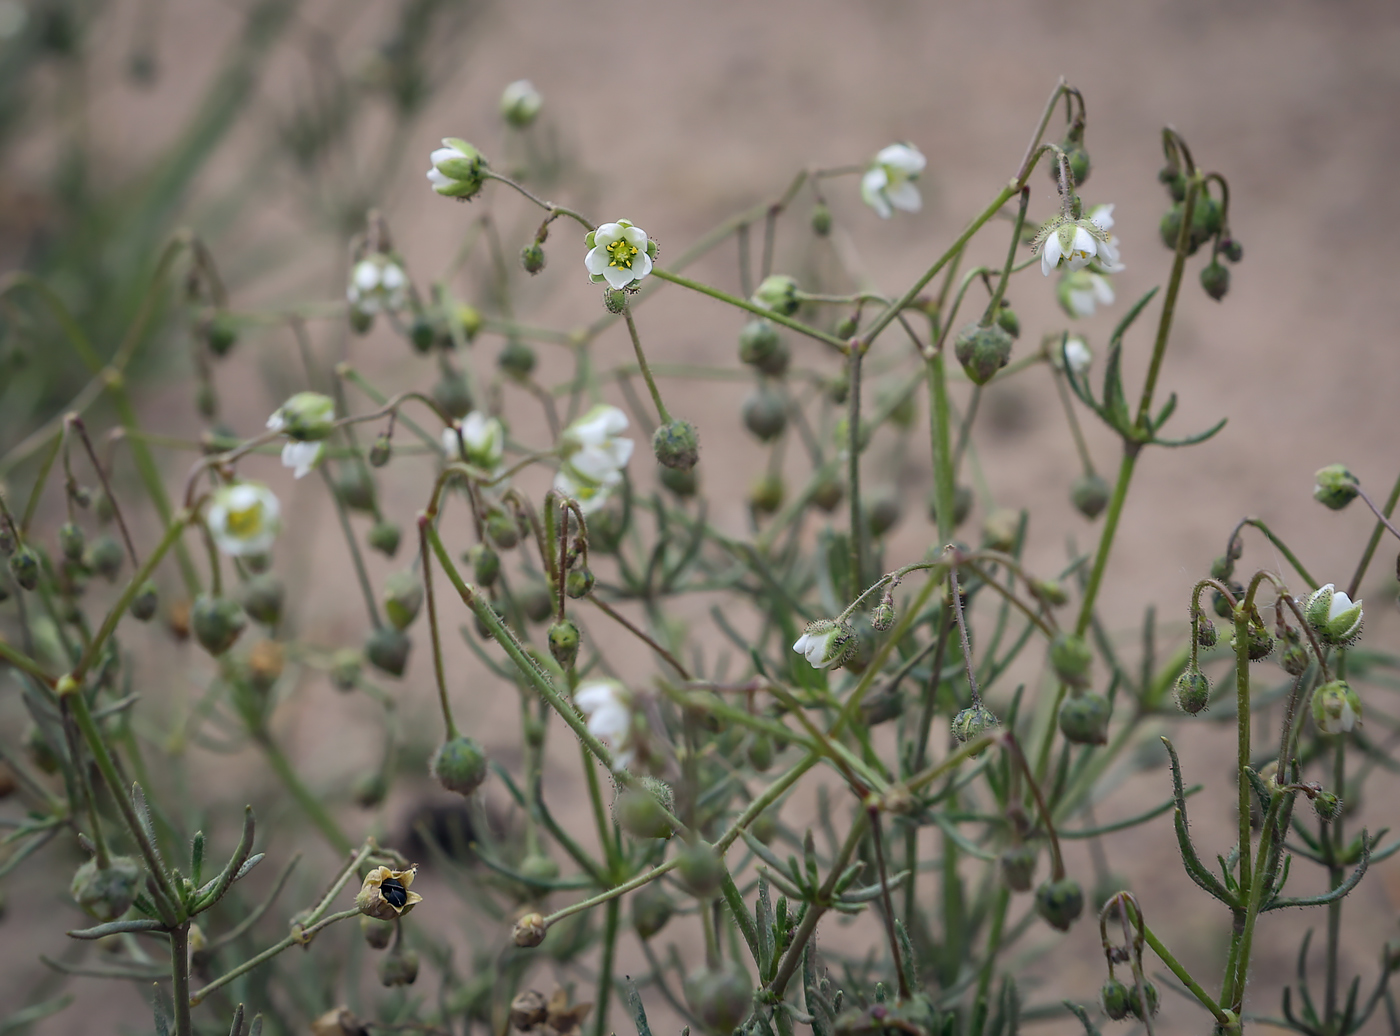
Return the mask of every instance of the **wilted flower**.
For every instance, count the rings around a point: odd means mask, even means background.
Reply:
[[[279,501],[267,486],[256,482],[240,482],[220,487],[213,495],[208,508],[206,520],[209,531],[218,549],[231,556],[238,557],[265,554],[269,551],[281,527]]]
[[[1057,298],[1063,310],[1072,318],[1084,318],[1093,316],[1098,305],[1110,306],[1115,300],[1115,293],[1108,278],[1102,274],[1087,270],[1078,270],[1064,274],[1057,287]]]
[[[416,865],[404,871],[395,871],[385,866],[379,866],[369,872],[356,899],[356,906],[362,913],[381,920],[393,920],[409,912],[423,897],[409,889],[416,875]]]
[[[1321,732],[1328,734],[1350,733],[1361,721],[1362,710],[1359,698],[1355,692],[1344,680],[1333,680],[1319,687],[1314,693],[1312,704],[1313,719]]]
[[[352,270],[347,292],[347,300],[353,309],[363,314],[372,315],[381,311],[392,312],[402,309],[406,305],[408,278],[402,267],[387,255],[376,253],[357,262]]]
[[[560,446],[562,464],[554,483],[556,490],[576,499],[586,512],[602,504],[613,487],[619,484],[634,447],[634,441],[621,435],[630,426],[627,417],[619,408],[608,405],[598,405],[572,423],[562,434]]]
[[[457,426],[446,428],[442,436],[443,446],[449,457],[463,455],[467,462],[483,470],[494,474],[503,461],[504,452],[505,430],[501,421],[480,411],[471,411],[460,423],[461,442],[459,447]]]
[[[614,770],[625,770],[636,756],[632,711],[633,701],[631,692],[617,680],[603,679],[583,682],[575,692],[574,701],[584,713],[589,731],[609,748],[613,755]]]
[[[1335,590],[1334,585],[1329,583],[1310,594],[1304,602],[1304,613],[1309,623],[1321,639],[1332,646],[1343,647],[1349,646],[1359,638],[1363,625],[1362,600],[1352,602],[1347,593]]]
[[[442,138],[443,147],[434,150],[430,156],[432,166],[426,175],[436,193],[465,200],[475,195],[481,187],[487,162],[484,156],[473,146],[460,138]]]
[[[504,89],[500,102],[500,110],[503,117],[511,126],[523,128],[531,124],[541,109],[543,101],[541,94],[529,80],[523,79],[511,83]]]
[[[803,655],[814,668],[827,668],[839,666],[849,658],[856,646],[856,634],[849,624],[826,619],[811,622],[804,633],[793,645],[793,650]]]
[[[634,284],[649,275],[653,266],[653,248],[648,239],[646,232],[625,220],[603,224],[586,236],[585,243],[589,249],[584,261],[591,280],[596,283],[606,281],[612,289],[621,289]]]
[[[874,209],[881,218],[888,219],[895,208],[908,212],[918,212],[921,207],[921,194],[914,182],[925,168],[926,158],[915,146],[905,143],[896,143],[883,148],[875,157],[871,166],[862,177],[861,192],[863,200]]]

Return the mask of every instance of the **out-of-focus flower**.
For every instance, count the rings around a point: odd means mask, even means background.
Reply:
[[[1099,305],[1110,306],[1115,300],[1115,293],[1107,276],[1086,269],[1066,273],[1061,279],[1057,287],[1057,298],[1063,310],[1071,317],[1084,318],[1093,316]]]
[[[393,312],[400,310],[406,305],[407,299],[408,278],[401,265],[385,254],[376,253],[357,262],[353,268],[347,290],[347,300],[353,309],[359,313],[370,316],[382,311]]]
[[[449,457],[463,455],[467,462],[487,472],[496,473],[504,458],[505,429],[501,421],[480,411],[471,411],[460,423],[461,442],[459,446],[457,427],[450,427],[444,430],[442,437],[443,446]]]
[[[507,123],[517,128],[524,128],[533,122],[542,107],[543,99],[539,92],[529,80],[523,79],[511,83],[504,89],[500,102],[500,112]]]
[[[907,143],[894,143],[877,153],[869,169],[864,173],[861,183],[862,198],[881,218],[889,219],[893,209],[916,213],[921,207],[921,194],[915,182],[926,165],[926,158],[916,147]]]
[[[1358,695],[1344,680],[1333,680],[1316,689],[1312,703],[1312,714],[1317,727],[1326,734],[1350,733],[1361,721],[1362,710]]]
[[[603,679],[583,682],[575,692],[574,701],[584,713],[589,731],[607,746],[613,755],[614,770],[625,770],[635,758],[636,748],[633,718],[633,695],[617,680]]]
[[[237,557],[265,554],[270,550],[281,527],[279,502],[268,486],[255,482],[239,482],[221,487],[213,495],[208,508],[206,520],[209,531],[217,547],[226,554]]]
[[[562,463],[554,484],[557,490],[577,500],[586,512],[602,504],[613,487],[619,484],[634,447],[634,441],[621,435],[630,426],[627,417],[619,408],[600,404],[572,423],[561,435],[560,450]]]
[[[322,459],[323,445],[320,441],[330,434],[334,427],[334,401],[329,397],[315,392],[301,392],[293,396],[270,416],[266,424],[268,429],[286,434],[289,440],[283,447],[282,462],[284,466],[293,469],[295,478],[302,478]]]

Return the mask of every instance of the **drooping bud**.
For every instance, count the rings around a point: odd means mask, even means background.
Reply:
[[[653,436],[653,450],[657,460],[666,467],[684,471],[692,469],[698,461],[698,434],[693,424],[683,420],[674,420],[659,426]]]
[[[768,442],[782,434],[787,425],[787,406],[783,397],[765,386],[761,386],[743,402],[742,415],[745,427],[761,441]]]
[[[488,544],[478,543],[468,550],[465,560],[471,564],[473,571],[474,581],[483,588],[489,588],[494,585],[500,571],[500,557]]]
[[[755,319],[744,326],[739,337],[739,360],[771,376],[781,376],[786,370],[790,361],[790,352],[772,323],[763,319]]]
[[[1274,646],[1274,638],[1256,614],[1249,619],[1247,627],[1247,643],[1246,647],[1248,658],[1252,661],[1258,661],[1268,657],[1272,653]],[[1236,638],[1232,636],[1231,641],[1232,650],[1236,647]]]
[[[1021,512],[1010,508],[998,508],[984,518],[982,529],[983,544],[986,548],[1002,552],[1008,552],[1014,549],[1020,528]]]
[[[623,790],[614,802],[614,812],[619,826],[632,837],[640,839],[668,839],[674,836],[674,829],[666,814],[666,810],[673,810],[673,795],[669,785],[655,778],[647,777],[642,779],[642,787]]]
[[[1313,808],[1317,816],[1322,820],[1331,821],[1340,817],[1343,811],[1343,804],[1341,800],[1334,792],[1323,791],[1316,794],[1312,801]]]
[[[1365,622],[1361,601],[1352,602],[1345,592],[1335,590],[1334,584],[1329,583],[1310,594],[1304,601],[1304,614],[1309,624],[1321,640],[1334,647],[1349,647],[1359,639]]]
[[[239,598],[244,609],[253,620],[265,626],[273,626],[279,621],[283,608],[285,596],[285,587],[280,579],[268,572],[248,580],[240,589]]]
[[[463,796],[470,796],[485,780],[488,764],[486,756],[477,742],[470,737],[458,736],[444,742],[434,753],[430,761],[430,772],[442,787]]]
[[[1069,599],[1068,595],[1061,583],[1057,580],[1031,579],[1029,587],[1031,592],[1034,597],[1048,607],[1059,607],[1065,605]]]
[[[470,390],[464,375],[457,370],[445,370],[432,388],[431,393],[433,399],[445,412],[455,419],[462,419],[472,411],[474,403]]]
[[[579,629],[575,623],[567,619],[561,622],[555,622],[549,628],[547,636],[549,649],[553,658],[566,671],[574,667],[579,653],[580,639]]]
[[[1315,724],[1323,734],[1349,733],[1361,723],[1362,707],[1358,696],[1345,680],[1333,680],[1315,689],[1312,701],[1312,713]]]
[[[1008,304],[1003,303],[996,312],[996,322],[999,327],[1014,339],[1019,337],[1021,326],[1017,315]]]
[[[392,444],[388,434],[382,433],[374,440],[368,455],[369,462],[373,467],[381,468],[388,464],[392,456]]]
[[[750,488],[749,503],[752,509],[759,514],[773,514],[782,506],[785,495],[785,487],[779,475],[767,473],[756,480]]]
[[[1093,659],[1092,650],[1084,636],[1072,633],[1060,633],[1055,638],[1050,647],[1049,657],[1051,665],[1057,676],[1062,682],[1072,687],[1087,687],[1089,682],[1089,672]]]
[[[624,289],[608,287],[603,290],[603,297],[605,309],[611,314],[620,315],[627,309],[628,300],[627,293]]]
[[[401,541],[401,531],[399,525],[386,520],[375,523],[369,531],[367,539],[370,546],[377,551],[387,557],[392,558],[396,553]]]
[[[500,101],[500,111],[504,120],[514,128],[521,129],[527,127],[535,120],[543,105],[543,97],[530,81],[522,79],[511,83],[504,89]]]
[[[72,522],[65,522],[60,527],[58,533],[58,541],[62,555],[69,561],[81,561],[86,545],[85,535],[80,527]]]
[[[874,630],[881,632],[886,631],[892,627],[896,616],[892,593],[887,591],[880,602],[872,612],[871,619],[871,625]]]
[[[378,919],[367,914],[360,914],[360,926],[362,935],[367,945],[374,949],[383,949],[388,946],[394,932],[394,922]]]
[[[547,933],[544,917],[536,911],[524,915],[516,922],[513,929],[512,938],[515,945],[522,948],[531,948],[541,945]]]
[[[511,337],[498,355],[497,360],[498,366],[507,374],[518,380],[525,380],[529,377],[536,365],[536,353],[527,343]]]
[[[201,320],[199,329],[209,351],[216,357],[226,356],[237,343],[239,332],[238,324],[231,314],[224,310],[216,310]]]
[[[79,868],[72,879],[70,891],[76,903],[89,915],[103,923],[118,919],[128,911],[141,887],[142,872],[139,863],[131,857],[117,856],[110,859],[107,867],[100,867],[96,858],[90,859]]]
[[[156,613],[159,601],[157,588],[152,581],[147,580],[138,590],[133,598],[129,607],[130,614],[139,621],[144,622],[149,621]]]
[[[702,841],[698,841],[680,850],[676,874],[689,892],[700,899],[707,899],[716,895],[719,891],[726,872],[724,864],[711,845]]]
[[[986,731],[998,726],[999,722],[995,715],[979,703],[958,712],[952,720],[951,731],[954,738],[961,743],[966,743],[975,739]]]
[[[549,588],[541,579],[528,579],[516,594],[516,600],[527,619],[536,623],[543,622],[553,614],[554,606],[553,596]]]
[[[339,691],[351,691],[357,687],[361,671],[361,653],[353,649],[340,649],[333,654],[329,671],[332,684]]]
[[[834,476],[830,476],[822,479],[813,490],[811,498],[813,503],[823,511],[830,513],[839,505],[844,496],[844,486],[840,479]]]
[[[957,485],[954,491],[953,514],[953,527],[956,528],[962,525],[971,512],[974,501],[972,489],[965,485]],[[928,497],[928,512],[930,521],[937,525],[938,521],[936,491]]]
[[[40,568],[37,554],[28,545],[20,545],[9,558],[9,565],[12,577],[21,588],[27,591],[33,591],[38,587]]]
[[[365,512],[373,512],[375,504],[375,488],[373,482],[358,464],[348,464],[341,468],[335,479],[335,492],[343,504],[350,509]]]
[[[401,677],[404,673],[411,648],[411,640],[404,632],[391,627],[384,627],[373,631],[364,643],[364,656],[369,662],[382,672],[390,676]]]
[[[1101,514],[1109,502],[1111,491],[1106,481],[1096,473],[1086,473],[1075,480],[1071,487],[1070,496],[1073,506],[1086,518],[1092,521]]]
[[[836,668],[848,661],[857,647],[855,629],[847,622],[838,622],[828,619],[821,619],[809,623],[803,634],[793,645],[793,650],[805,656],[809,664],[818,669]]]
[[[386,580],[383,598],[385,613],[391,624],[398,630],[403,630],[413,623],[420,611],[424,596],[424,589],[422,581],[418,573],[412,570],[405,570],[392,575]]]
[[[1182,711],[1192,715],[1198,714],[1207,707],[1210,695],[1210,686],[1208,678],[1199,668],[1188,667],[1178,678],[1174,686],[1174,695],[1176,704]]]
[[[231,598],[200,595],[195,601],[191,614],[191,627],[199,643],[212,655],[217,657],[225,652],[237,641],[247,624],[247,617],[242,607]]]
[[[577,567],[568,572],[565,581],[565,593],[571,599],[581,599],[589,594],[592,590],[596,581],[592,571],[586,567]]]
[[[85,551],[83,563],[110,582],[114,582],[121,569],[125,556],[122,546],[114,537],[108,534],[103,534],[95,538]]]
[[[719,1034],[731,1033],[748,1015],[753,1005],[753,987],[743,970],[736,964],[726,963],[714,968],[701,968],[691,972],[685,980],[684,991],[688,1005],[709,1032]]]
[[[531,275],[537,274],[545,268],[546,262],[546,256],[540,242],[534,241],[522,249],[520,257],[522,268]]]
[[[319,441],[329,436],[334,429],[335,415],[334,401],[326,395],[308,391],[293,394],[269,419],[266,425],[269,429],[282,432],[290,439],[298,441]]]
[[[1344,465],[1334,464],[1318,470],[1315,475],[1314,498],[1329,508],[1335,510],[1343,509],[1358,496],[1359,480]]]
[[[639,889],[632,897],[632,909],[633,927],[641,939],[647,940],[654,936],[668,923],[674,912],[674,905],[669,897],[660,886],[661,882],[652,882]]]
[[[376,770],[361,775],[352,783],[351,796],[356,805],[364,809],[372,809],[382,804],[388,793],[388,782],[382,771]]]
[[[663,486],[682,499],[688,499],[694,496],[698,489],[698,477],[694,469],[688,471],[658,466],[658,478]]]
[[[1285,671],[1294,676],[1298,676],[1306,671],[1311,661],[1311,656],[1299,631],[1289,627],[1284,632],[1284,647],[1280,656],[1280,664]]]
[[[751,300],[757,305],[785,316],[791,316],[800,306],[797,283],[791,276],[774,274],[767,277],[758,287]]]
[[[810,220],[812,229],[817,236],[826,237],[830,233],[832,225],[832,216],[829,208],[824,201],[819,201],[813,207]]]
[[[1202,269],[1200,276],[1201,285],[1205,291],[1213,300],[1220,301],[1228,293],[1230,286],[1231,274],[1228,267],[1213,261]]]
[[[1136,983],[1128,986],[1128,1003],[1129,1009],[1134,1016],[1140,1019],[1144,1019],[1145,1015],[1156,1015],[1159,1004],[1158,992],[1151,982],[1144,979],[1142,985],[1142,996],[1147,1000],[1145,1013]]]
[[[382,985],[386,987],[395,987],[411,985],[416,981],[419,969],[419,956],[417,951],[409,949],[390,953],[379,962],[379,977]]]
[[[1036,908],[1041,917],[1057,930],[1066,931],[1084,910],[1084,896],[1081,886],[1073,879],[1065,878],[1058,881],[1051,880],[1044,883],[1036,890]]]
[[[1013,338],[999,325],[984,326],[978,322],[966,326],[957,336],[954,349],[956,356],[970,380],[977,385],[985,385],[1009,360],[1013,346]]]
[[[1197,616],[1196,642],[1200,647],[1209,649],[1215,646],[1218,641],[1218,632],[1213,622],[1203,614]]]
[[[896,526],[901,516],[899,497],[890,491],[876,496],[867,510],[866,518],[872,536],[879,537],[884,535]]]
[[[1101,988],[1100,997],[1102,1006],[1106,1015],[1112,1020],[1120,1021],[1126,1018],[1131,1010],[1129,1003],[1129,991],[1127,986],[1116,978],[1110,977]]]
[[[1067,698],[1061,706],[1059,713],[1059,726],[1066,739],[1075,744],[1101,745],[1107,743],[1107,731],[1112,711],[1111,703],[1105,696],[1090,692]]]
[[[504,510],[497,508],[488,512],[485,522],[485,530],[491,542],[503,550],[509,550],[516,546],[519,541],[520,530],[516,519]]]
[[[1010,846],[1001,853],[999,860],[1002,877],[1007,887],[1014,891],[1021,892],[1029,891],[1032,887],[1034,874],[1038,860],[1038,853],[1035,846],[1029,843]]]
[[[1220,251],[1231,263],[1237,263],[1241,261],[1243,257],[1243,251],[1242,244],[1232,237],[1226,236],[1220,241]]]
[[[747,761],[757,772],[765,772],[772,767],[774,755],[773,740],[765,733],[756,733],[749,741],[746,752]]]
[[[480,191],[484,179],[483,172],[487,165],[485,157],[473,146],[460,138],[442,138],[443,147],[433,151],[430,157],[432,165],[427,176],[435,192],[445,196],[468,200]]]

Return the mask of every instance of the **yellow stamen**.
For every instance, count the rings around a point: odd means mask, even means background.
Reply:
[[[227,529],[233,536],[243,539],[256,534],[262,526],[262,516],[263,506],[261,502],[256,502],[249,507],[239,510],[228,510]]]
[[[621,237],[616,241],[606,246],[606,251],[613,257],[609,266],[631,269],[634,256],[638,253],[638,249]]]

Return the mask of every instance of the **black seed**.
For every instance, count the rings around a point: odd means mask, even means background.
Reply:
[[[408,893],[404,886],[398,879],[388,878],[382,882],[380,891],[385,900],[396,909],[402,909],[406,903]]]

